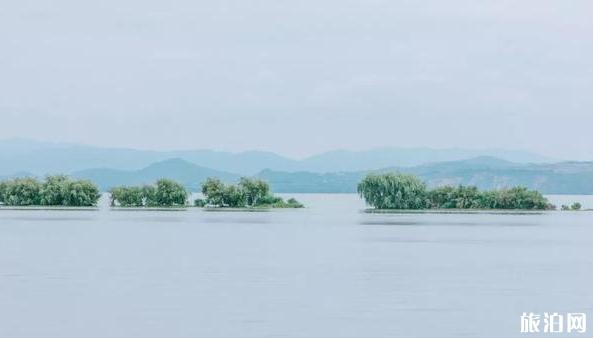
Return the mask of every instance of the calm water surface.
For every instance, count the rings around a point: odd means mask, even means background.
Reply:
[[[593,213],[556,212],[533,215],[438,215],[434,214],[392,215],[360,213],[364,206],[354,195],[297,195],[310,208],[269,212],[207,212],[195,209],[180,212],[126,211],[16,211],[0,210],[0,338],[22,338],[243,337],[424,337],[519,337],[519,318],[522,312],[586,312],[593,326]],[[574,197],[588,207],[593,207],[592,197]],[[573,201],[573,197],[551,197],[556,202]]]

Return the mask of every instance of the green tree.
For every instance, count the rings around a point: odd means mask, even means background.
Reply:
[[[54,206],[92,206],[96,205],[100,197],[100,193],[96,185],[89,181],[81,180],[75,180],[63,175],[48,176],[44,182],[40,182],[36,179],[32,178],[19,178],[12,180],[1,182],[2,190],[2,203],[15,206],[31,206],[35,205]]]
[[[95,184],[90,181],[86,180],[76,180],[72,181],[65,181],[65,194],[63,203],[61,205],[81,207],[86,207],[95,206],[99,200],[101,196],[100,192],[98,188]]]
[[[242,189],[246,199],[246,204],[249,206],[254,206],[258,205],[259,201],[266,196],[270,194],[270,187],[268,183],[262,180],[253,178],[246,178],[244,177],[240,179],[239,186]]]
[[[427,194],[429,202],[429,208],[440,208],[447,209],[456,207],[456,204],[454,200],[455,188],[451,186],[444,186],[429,191]]]
[[[476,186],[460,186],[455,189],[454,201],[456,208],[461,209],[472,209],[481,207],[481,194]]]
[[[224,190],[223,195],[223,206],[235,208],[241,208],[247,206],[247,201],[245,191],[239,187],[235,185],[227,185]]]
[[[55,176],[48,176],[45,181],[42,185],[41,192],[41,204],[48,206],[55,206],[64,205],[66,201],[67,190],[67,186],[69,182],[69,178],[64,175],[57,175]]]
[[[208,178],[202,185],[202,192],[206,199],[207,204],[219,207],[246,207],[246,196],[244,191],[238,186],[232,185],[228,185],[215,178]]]
[[[156,207],[160,206],[157,197],[157,190],[156,186],[152,185],[145,185],[141,187],[144,205],[148,207]]]
[[[145,205],[145,200],[144,189],[141,187],[132,187],[123,186],[111,189],[111,206],[115,206],[118,205],[122,207],[141,207]]]
[[[179,183],[172,180],[166,179],[161,179],[156,182],[156,190],[154,198],[158,206],[165,206],[169,207],[174,206],[185,206],[187,202],[188,193],[184,186]]]
[[[281,206],[284,202],[282,198],[270,194],[267,195],[262,197],[259,201],[259,206],[266,206],[270,207],[275,206]]]
[[[224,206],[224,201],[225,197],[224,197],[226,185],[220,180],[215,178],[209,178],[202,184],[202,188],[201,190],[203,195],[205,196],[206,202],[208,204],[216,206]]]
[[[482,208],[483,196],[475,186],[459,186],[457,187],[445,186],[428,191],[429,206],[432,208],[439,208],[448,209],[452,208],[461,209],[467,209]]]
[[[159,179],[154,185],[136,186],[126,186],[116,187],[111,190],[111,206],[132,207],[164,207],[185,206],[187,203],[188,193],[182,185],[174,181],[166,179]]]
[[[577,202],[576,202],[571,205],[570,209],[574,211],[578,211],[581,210],[582,206],[581,203]]]
[[[4,195],[5,204],[15,206],[27,206],[40,205],[41,200],[40,196],[41,186],[40,182],[34,178],[18,178],[7,182]]]
[[[427,196],[426,185],[415,176],[405,174],[390,173],[386,174],[369,174],[360,182],[357,189],[360,196],[365,199],[366,203],[378,209],[422,209],[427,207]]]
[[[231,207],[235,208],[254,207],[287,208],[300,208],[304,206],[297,201],[291,198],[290,203],[284,201],[282,198],[272,195],[268,183],[259,179],[247,178],[242,178],[238,184],[226,184],[215,178],[208,178],[202,185],[202,193],[206,199],[194,201],[196,206],[205,206],[207,205],[219,207]]]
[[[533,210],[542,210],[549,209],[550,205],[547,199],[540,193],[536,191],[531,191],[524,187],[515,187],[508,189],[504,189],[497,191],[490,192],[490,198],[487,200],[492,204],[488,206],[492,209],[510,209]]]

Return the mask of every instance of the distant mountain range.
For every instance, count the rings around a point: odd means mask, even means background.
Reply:
[[[463,160],[480,156],[490,156],[517,163],[547,163],[555,160],[529,152],[519,151],[492,150],[406,148],[386,148],[363,151],[353,151],[337,150],[313,156],[300,160],[288,158],[271,152],[253,151],[238,153],[223,152],[208,150],[182,151],[154,151],[114,148],[104,148],[79,145],[46,143],[28,140],[12,140],[0,141],[0,175],[11,175],[17,172],[29,172],[39,176],[49,173],[68,173],[95,168],[106,168],[129,171],[140,170],[156,162],[177,158],[200,166],[243,175],[253,175],[267,169],[277,171],[295,172],[304,171],[319,173],[362,171],[395,166],[400,167],[410,167],[435,162]]]
[[[514,186],[524,186],[535,189],[547,194],[593,194],[593,162],[563,162],[552,164],[519,164],[490,157],[480,157],[466,160],[435,163],[411,167],[392,167],[378,170],[374,172],[400,172],[413,174],[419,176],[431,187],[447,185],[475,185],[482,189],[497,189]],[[301,192],[305,193],[322,192],[337,192],[344,193],[355,192],[357,183],[370,171],[349,172],[322,174],[307,172],[290,173],[266,170],[261,172],[258,176],[267,180],[277,192]]]
[[[426,181],[429,186],[456,185],[475,185],[483,189],[496,189],[518,185],[525,186],[549,194],[593,194],[593,162],[565,162],[554,164],[518,164],[490,157],[479,157],[474,159],[428,164],[412,167],[394,167],[381,169],[373,172],[387,172],[394,171],[414,174]],[[240,175],[211,169],[199,166],[180,159],[174,159],[156,163],[138,171],[124,171],[109,169],[94,169],[75,172],[72,176],[94,180],[104,190],[117,185],[125,185],[150,183],[161,177],[167,177],[177,180],[193,191],[198,190],[201,183],[208,177],[217,177],[229,183],[238,180]],[[254,176],[267,180],[275,192],[310,193],[354,193],[358,183],[369,171],[326,173],[300,172],[287,172],[264,170]]]
[[[181,183],[192,191],[196,191],[200,189],[201,183],[210,177],[216,177],[227,182],[232,182],[239,179],[240,175],[225,172],[199,166],[180,159],[172,159],[156,163],[142,169],[134,171],[130,171],[111,169],[89,169],[75,172],[71,175],[76,178],[80,178],[89,179],[97,183],[102,190],[106,191],[115,186],[126,185],[139,185],[152,183],[159,179],[164,177],[173,179]]]
[[[459,159],[464,154],[471,155],[475,151],[465,150],[418,150],[414,156],[412,150],[400,149],[372,150],[365,152],[336,151],[300,160],[289,159],[272,153],[259,152],[231,153],[209,151],[157,152],[121,149],[108,149],[70,145],[49,145],[26,141],[0,142],[0,172],[4,178],[14,176],[42,176],[48,173],[68,173],[75,177],[93,180],[105,191],[114,186],[150,183],[163,176],[177,180],[193,191],[198,190],[201,183],[208,177],[217,177],[228,182],[236,181],[242,176],[255,176],[268,180],[275,192],[338,193],[355,193],[357,184],[368,172],[381,172],[396,171],[418,175],[431,186],[452,185],[475,185],[483,189],[495,189],[518,185],[526,186],[550,194],[593,194],[593,162],[569,162],[545,163],[547,159],[533,154],[517,152],[506,152],[505,159],[489,156],[466,157]],[[507,160],[508,158],[523,159],[519,162]]]

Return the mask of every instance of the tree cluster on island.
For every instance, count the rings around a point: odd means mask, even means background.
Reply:
[[[273,195],[267,182],[261,180],[249,178],[242,178],[238,184],[226,184],[215,178],[209,178],[202,185],[202,192],[205,199],[196,199],[193,205],[197,207],[214,207],[247,208],[259,207],[264,208],[300,208],[304,206],[292,198],[285,201],[281,198]],[[111,189],[110,194],[112,207],[184,207],[188,205],[189,192],[180,184],[174,181],[166,179],[160,179],[154,185],[134,186],[122,186]]]
[[[111,206],[128,207],[181,207],[186,206],[189,194],[183,185],[170,179],[159,179],[154,185],[134,186],[122,186],[113,188],[110,192]]]
[[[226,184],[220,180],[215,178],[208,178],[202,185],[202,193],[205,199],[195,199],[194,205],[200,207],[208,206],[215,207],[244,208],[304,208],[302,204],[293,198],[285,200],[272,194],[269,184],[263,180],[245,177],[240,179],[239,184]]]
[[[417,210],[430,209],[484,209],[519,210],[552,210],[556,208],[539,192],[522,187],[517,187],[506,189],[486,191],[481,191],[475,186],[459,186],[455,187],[449,186],[429,189],[426,184],[417,177],[412,175],[396,173],[388,173],[386,174],[369,174],[358,184],[358,193],[365,200],[367,204],[377,209]]]
[[[0,204],[10,206],[56,206],[79,207],[90,207],[96,205],[101,196],[99,189],[95,184],[87,180],[76,180],[64,175],[58,175],[54,176],[48,176],[43,182],[35,178],[18,178],[2,181],[0,183]]]

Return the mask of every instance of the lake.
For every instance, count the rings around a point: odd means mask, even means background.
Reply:
[[[404,338],[481,337],[520,337],[520,317],[523,312],[583,312],[593,319],[593,212],[552,212],[526,215],[442,214],[371,214],[360,212],[366,206],[354,195],[294,195],[309,208],[268,212],[209,212],[194,208],[183,211],[141,211],[100,209],[95,211],[44,211],[0,210],[0,337],[12,338],[253,337],[400,337]],[[582,202],[585,207],[593,208],[592,196],[550,196],[553,203]]]

